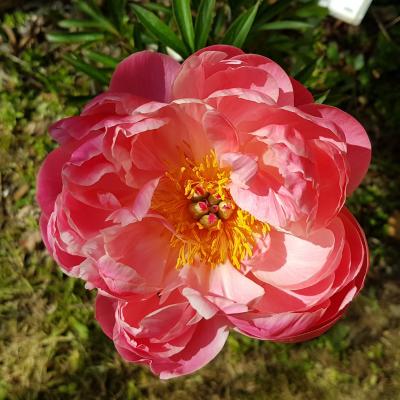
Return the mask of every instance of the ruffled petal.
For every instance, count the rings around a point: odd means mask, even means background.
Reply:
[[[110,85],[110,91],[117,92],[127,92],[151,100],[165,102],[169,102],[171,98],[171,87],[180,67],[179,63],[169,56],[148,51],[141,51],[133,54],[122,61],[117,67],[112,77]]]
[[[216,317],[209,320],[201,320],[198,324],[190,342],[186,345],[185,349],[176,355],[171,357],[171,362],[158,362],[156,361],[151,364],[151,368],[154,373],[160,376],[161,379],[168,379],[192,373],[201,368],[215,358],[223,347],[227,339],[229,332],[226,319],[221,317]]]
[[[301,106],[301,109],[313,115],[324,119],[333,123],[338,126],[343,133],[347,144],[347,158],[350,168],[349,182],[347,188],[347,194],[350,195],[359,185],[367,172],[371,159],[371,143],[365,130],[357,120],[345,112],[337,108],[330,106],[318,104],[309,104],[305,106]]]

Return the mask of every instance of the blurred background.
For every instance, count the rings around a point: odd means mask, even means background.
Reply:
[[[400,400],[400,131],[400,2],[396,0],[374,0],[361,26],[351,26],[331,17],[313,0],[271,0],[261,1],[233,0],[191,1],[195,26],[195,41],[179,30],[169,1],[106,0],[102,1],[33,1],[1,0],[0,5],[0,399],[236,399],[307,399]],[[49,124],[65,116],[76,114],[87,100],[105,89],[115,65],[128,54],[146,48],[178,53],[184,58],[198,48],[215,43],[229,43],[273,59],[309,88],[319,102],[339,106],[359,119],[367,129],[373,144],[373,160],[367,178],[347,203],[367,233],[371,254],[371,267],[364,290],[341,321],[322,337],[302,344],[286,345],[257,341],[232,333],[222,353],[210,364],[194,375],[169,381],[161,381],[150,374],[146,368],[125,363],[115,351],[112,342],[103,335],[93,317],[94,292],[85,291],[82,281],[65,277],[45,251],[38,232],[38,208],[35,202],[35,178],[42,159],[56,146],[47,133]]]

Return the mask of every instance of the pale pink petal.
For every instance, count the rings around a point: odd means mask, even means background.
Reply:
[[[208,319],[212,317],[218,312],[218,308],[209,300],[198,291],[188,287],[186,287],[182,290],[182,294],[187,298],[191,305],[203,318]]]
[[[221,156],[220,161],[222,167],[229,166],[231,169],[231,173],[230,178],[232,183],[243,188],[248,188],[248,183],[250,180],[256,173],[258,169],[257,162],[254,157],[239,153],[226,153]]]
[[[260,286],[241,273],[229,263],[225,263],[212,270],[210,273],[209,290],[208,288],[210,294],[219,296],[240,304],[247,304],[263,295],[264,291],[261,286]]]
[[[96,288],[110,296],[120,298],[126,298],[131,299],[138,295],[145,295],[154,294],[159,288],[153,287],[131,267],[114,261],[111,257],[105,255],[96,261],[88,260],[80,266],[80,277],[87,282],[86,287],[90,289]]]
[[[269,250],[262,255],[259,260],[253,260],[252,271],[257,278],[279,288],[295,289],[299,289],[311,286],[325,277],[336,268],[339,261],[338,258],[342,252],[344,240],[344,234],[343,225],[339,220],[335,220],[329,227],[312,232],[307,239],[300,238],[293,235],[273,230],[270,232],[271,240]]]
[[[239,271],[228,262],[212,269],[205,265],[187,266],[180,271],[180,276],[185,286],[196,291],[182,292],[186,296],[187,294],[192,302],[192,306],[200,313],[207,315],[213,312],[213,308],[208,309],[208,302],[211,302],[225,313],[231,313],[244,312],[248,310],[248,305],[264,294],[263,288],[252,280]],[[203,296],[204,300],[199,300],[198,296]]]
[[[121,62],[117,67],[112,77],[110,85],[110,91],[115,92],[126,92],[152,100],[164,102],[169,102],[171,97],[171,86],[180,67],[179,63],[170,57],[162,54],[148,51],[141,51],[133,54]]]
[[[131,223],[136,222],[142,220],[149,210],[154,192],[158,185],[160,178],[156,178],[148,182],[139,190],[131,207],[122,208],[117,210],[111,214],[108,218],[108,220],[111,220],[115,223],[121,224],[121,226],[125,226]]]

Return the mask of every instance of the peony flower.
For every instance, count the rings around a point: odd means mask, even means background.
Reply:
[[[230,329],[258,339],[286,342],[307,340],[323,333],[337,321],[363,286],[369,263],[367,245],[363,231],[344,205],[346,198],[360,183],[368,168],[371,150],[369,139],[361,125],[351,116],[336,108],[314,103],[311,94],[299,83],[288,77],[281,67],[263,56],[247,54],[232,46],[211,46],[192,55],[181,65],[168,56],[145,51],[133,54],[119,64],[112,78],[109,90],[87,104],[80,116],[63,119],[49,129],[60,145],[46,159],[39,173],[37,198],[42,211],[40,223],[43,239],[50,253],[66,274],[86,280],[86,288],[98,290],[96,315],[104,331],[114,341],[117,351],[128,361],[147,364],[162,379],[193,372],[209,362],[221,350]]]

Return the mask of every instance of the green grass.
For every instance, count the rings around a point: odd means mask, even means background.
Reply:
[[[376,18],[386,27],[400,12],[396,1],[376,1],[374,17],[371,13],[359,29],[336,24],[329,18],[317,29],[306,35],[304,46],[298,52],[279,52],[279,47],[272,47],[270,55],[259,36],[248,44],[250,49],[276,59],[294,73],[312,56],[318,61],[310,73],[299,72],[315,95],[327,94],[326,103],[339,105],[358,117],[367,127],[374,145],[374,158],[368,176],[348,204],[366,231],[370,246],[372,265],[364,291],[352,305],[344,319],[322,337],[302,344],[286,345],[261,342],[232,333],[222,353],[210,364],[194,375],[165,382],[153,377],[146,368],[126,363],[116,353],[111,342],[102,334],[93,317],[94,293],[86,291],[82,282],[64,276],[47,254],[38,235],[38,208],[35,202],[35,178],[41,162],[54,145],[47,133],[48,125],[61,117],[78,113],[80,98],[95,95],[100,88],[87,77],[76,71],[61,58],[65,48],[53,49],[43,38],[43,32],[53,29],[62,10],[45,11],[43,7],[29,12],[15,11],[3,16],[1,22],[15,33],[20,42],[31,29],[31,41],[20,50],[12,46],[6,32],[0,30],[2,44],[0,52],[0,322],[0,399],[210,399],[230,399],[329,400],[400,399],[400,227],[400,166],[398,159],[400,141],[398,134],[400,107],[398,91],[400,42],[399,23],[388,27],[385,32],[378,26]],[[47,15],[38,29],[32,29],[39,14]],[[268,33],[267,41],[279,40],[279,34]]]

